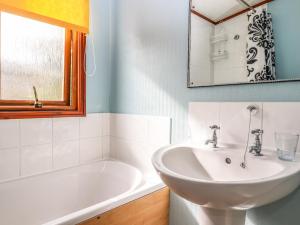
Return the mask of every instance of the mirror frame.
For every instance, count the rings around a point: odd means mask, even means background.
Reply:
[[[188,17],[188,60],[187,79],[187,88],[191,88],[191,89],[195,88],[208,87],[227,86],[240,85],[247,85],[266,84],[279,83],[296,82],[300,82],[300,78],[296,79],[288,79],[278,80],[268,81],[252,82],[245,83],[247,82],[226,83],[218,84],[203,85],[191,86],[190,76],[190,72],[191,50],[191,26],[192,4],[192,0],[189,0]]]

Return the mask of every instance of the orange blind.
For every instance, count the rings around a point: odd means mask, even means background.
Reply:
[[[76,30],[81,32],[88,33],[89,29],[89,0],[0,0],[0,9],[4,11],[10,12],[18,15],[27,17],[60,26]]]

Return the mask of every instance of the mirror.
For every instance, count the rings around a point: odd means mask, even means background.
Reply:
[[[299,26],[300,18],[300,0],[236,0],[191,0],[190,5],[189,59],[188,78],[188,87],[195,87],[234,84],[270,82],[300,80],[300,30]]]

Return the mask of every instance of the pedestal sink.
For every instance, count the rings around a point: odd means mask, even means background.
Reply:
[[[200,220],[198,225],[245,225],[245,220],[246,210],[251,208],[260,206],[271,203],[284,197],[291,193],[299,186],[300,180],[300,160],[298,159],[294,162],[281,161],[277,157],[275,151],[263,150],[264,156],[256,156],[248,154],[246,168],[242,168],[240,165],[243,160],[243,149],[227,148],[212,149],[204,148],[197,148],[186,145],[171,145],[157,151],[153,156],[152,161],[155,168],[166,185],[174,192],[180,196],[190,201],[199,205]]]

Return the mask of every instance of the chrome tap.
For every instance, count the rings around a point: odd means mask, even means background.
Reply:
[[[255,156],[263,156],[262,152],[261,154],[262,149],[262,145],[261,138],[263,134],[263,130],[259,129],[256,129],[251,131],[251,134],[255,135],[255,143],[249,148],[249,152],[255,154]]]
[[[207,145],[211,143],[212,145],[213,143],[213,148],[217,148],[218,140],[217,134],[216,131],[221,129],[220,128],[220,127],[216,125],[212,125],[211,127],[210,125],[210,129],[214,131],[213,132],[212,139],[206,140],[205,144]]]

